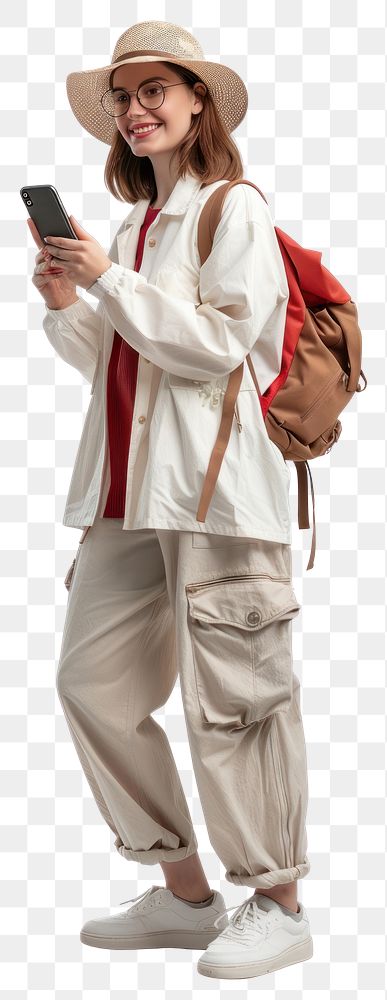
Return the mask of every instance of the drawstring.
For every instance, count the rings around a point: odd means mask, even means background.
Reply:
[[[242,425],[240,421],[239,409],[238,408],[238,404],[236,401],[235,405],[235,409],[234,410],[238,428],[239,433],[241,433],[242,429]]]
[[[208,400],[211,408],[217,407],[225,394],[226,390],[222,385],[222,381],[218,379],[214,382],[200,382],[198,379],[193,381],[201,388],[197,390],[202,402],[203,407]],[[238,403],[236,400],[234,410],[239,433],[242,431],[242,426],[239,414]]]
[[[194,380],[197,385],[201,388],[197,390],[203,407],[208,400],[211,408],[217,407],[219,404],[226,391],[222,384],[222,380],[216,379],[216,382],[202,382],[198,380]]]

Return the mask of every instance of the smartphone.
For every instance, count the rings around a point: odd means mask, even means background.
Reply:
[[[20,194],[25,204],[26,208],[36,227],[43,242],[46,236],[54,236],[78,239],[71,224],[69,217],[57,191],[53,184],[24,186],[20,190]]]

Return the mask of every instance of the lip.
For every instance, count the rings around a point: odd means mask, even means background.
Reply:
[[[158,129],[154,129],[149,133],[137,134],[136,136],[132,129],[133,128],[128,128],[128,133],[136,139],[146,137],[144,136],[149,135],[156,131]],[[146,125],[156,125],[161,128],[163,123],[143,123],[142,125],[134,126],[137,127],[146,127]]]

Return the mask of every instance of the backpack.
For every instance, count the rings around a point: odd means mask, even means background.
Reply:
[[[308,461],[329,452],[341,434],[342,426],[338,416],[351,400],[354,392],[365,391],[367,381],[361,367],[362,336],[358,323],[357,308],[350,295],[333,275],[321,262],[322,252],[306,249],[275,225],[275,231],[285,267],[289,290],[282,355],[281,371],[261,395],[250,353],[246,358],[257,392],[268,435],[282,453],[284,461],[294,461],[298,479],[298,525],[301,530],[309,528],[307,469],[310,478],[313,507],[313,531],[308,570],[313,567],[316,547],[315,505],[313,483]],[[244,362],[230,374],[224,397],[221,421],[204,482],[196,516],[197,520],[204,522],[231,432],[234,413],[240,429],[236,402],[243,375]],[[198,249],[202,265],[211,251],[214,234],[221,217],[224,199],[232,186],[242,183],[251,185],[267,200],[256,185],[246,179],[238,179],[219,186],[203,206],[198,222]],[[358,382],[360,374],[364,381],[363,389]]]

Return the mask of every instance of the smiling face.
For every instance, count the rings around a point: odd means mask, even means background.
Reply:
[[[194,84],[194,91],[184,83],[179,75],[161,61],[152,63],[127,64],[119,67],[113,72],[111,87],[122,87],[131,92],[131,99],[129,107],[125,113],[115,119],[118,128],[135,156],[147,156],[151,159],[167,153],[172,154],[184,139],[192,123],[192,116],[198,114],[204,105],[199,95],[205,93],[205,85],[200,83]],[[153,109],[144,108],[139,102],[136,95],[137,88],[146,81],[153,82],[158,81],[166,87],[164,100],[160,107]],[[146,124],[157,124],[159,127],[141,136],[136,137],[131,130],[136,126],[142,126]],[[170,83],[180,85],[169,87]]]

